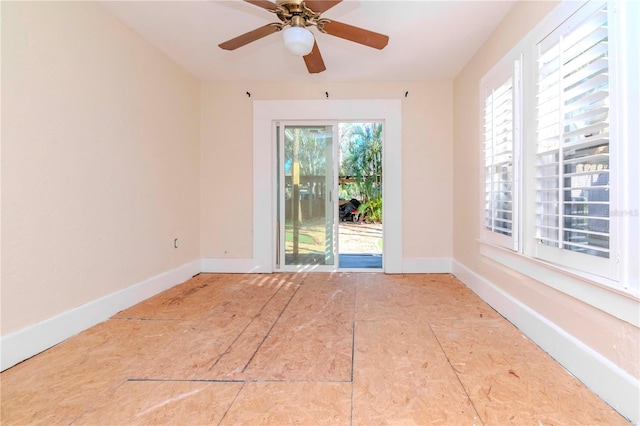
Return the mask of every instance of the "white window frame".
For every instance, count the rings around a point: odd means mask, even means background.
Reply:
[[[546,261],[614,280],[618,279],[618,266],[617,257],[620,251],[618,245],[618,222],[616,216],[608,217],[609,223],[609,258],[604,258],[593,255],[565,249],[564,227],[565,221],[565,201],[562,194],[567,192],[564,185],[565,174],[562,170],[556,178],[557,190],[557,240],[558,247],[543,244],[536,231],[536,243],[533,256]],[[616,74],[618,56],[616,50],[615,43],[608,43],[608,88],[609,109],[608,113],[610,124],[608,150],[611,161],[608,170],[604,172],[609,175],[609,184],[611,188],[609,192],[609,205],[611,211],[616,204],[617,200],[615,188],[620,187],[617,177],[617,154],[616,147],[619,140],[617,129],[618,121],[615,114],[620,109],[616,94],[616,85],[618,78]],[[540,39],[536,45],[544,43],[549,44],[560,43],[561,39],[579,29],[582,22],[600,11],[603,7],[607,6],[608,22],[608,34],[614,35],[617,29],[612,21],[613,13],[610,6],[604,1],[590,1],[573,14],[561,25],[548,35]],[[558,166],[564,165],[564,146],[561,140],[555,152],[560,156]],[[559,127],[563,127],[564,114],[561,103]],[[536,64],[540,56],[536,47],[536,53],[533,58]],[[558,138],[563,139],[565,134],[561,129]],[[558,84],[561,88],[564,81],[561,76]],[[536,137],[536,148],[539,143]],[[537,84],[537,68],[536,70],[536,86]],[[586,143],[579,139],[580,144]]]
[[[640,295],[640,219],[639,215],[640,191],[640,137],[638,88],[640,84],[640,68],[636,42],[640,37],[640,2],[610,1],[606,3],[612,12],[610,17],[609,48],[616,58],[610,68],[611,113],[616,115],[611,124],[611,138],[617,138],[610,160],[612,175],[610,195],[610,215],[615,224],[610,231],[616,243],[609,260],[610,270],[596,273],[584,267],[594,256],[564,251],[582,258],[577,262],[567,262],[561,257],[542,258],[537,255],[539,247],[536,240],[535,187],[536,128],[535,123],[536,71],[536,45],[585,6],[592,7],[594,2],[563,1],[509,52],[500,62],[522,56],[522,139],[520,152],[519,217],[519,249],[507,249],[480,235],[480,253],[493,260],[633,324],[640,324],[635,303]],[[480,160],[480,210],[481,230],[484,226],[484,157]],[[481,126],[478,131],[480,143],[484,143]],[[483,110],[480,103],[480,118]]]
[[[481,176],[480,180],[481,208],[480,240],[513,250],[519,250],[519,228],[520,166],[522,100],[521,69],[522,60],[520,54],[515,58],[506,57],[497,64],[480,80],[480,131],[481,139],[480,144],[481,148]],[[486,109],[486,101],[489,96],[493,96],[495,92],[509,82],[511,79],[511,97],[512,121],[511,140],[512,166],[511,199],[511,235],[506,235],[494,229],[487,229],[486,222],[486,204],[487,196],[493,198],[493,188],[490,194],[487,193],[487,158],[485,116],[489,113]],[[491,152],[490,157],[491,165],[495,164],[495,156]],[[492,149],[495,148],[495,141],[492,141]],[[493,104],[491,114],[496,110]],[[496,130],[492,125],[492,131]]]

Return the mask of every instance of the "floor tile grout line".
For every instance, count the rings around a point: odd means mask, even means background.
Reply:
[[[249,322],[223,352],[216,360],[207,371],[210,372],[225,355],[228,354],[231,348],[245,332],[254,321],[263,311],[284,286],[282,283],[269,299],[257,313],[253,316]]]
[[[347,380],[329,380],[289,379],[173,379],[151,378],[129,378],[122,383],[128,382],[135,383],[147,382],[152,383],[161,383],[165,382],[170,383],[352,383]]]
[[[354,291],[353,313],[352,332],[352,341],[351,380],[351,388],[350,421],[350,426],[353,426],[353,412],[354,390],[354,382],[355,360],[355,345],[356,323],[357,292],[360,279],[360,276],[357,276]]]
[[[451,363],[451,362],[435,332],[434,332],[431,324],[428,324],[430,330],[439,346],[455,376],[460,385],[472,406],[482,425],[485,424],[476,407],[466,388],[462,382],[457,371]]]
[[[173,321],[193,322],[197,321],[193,319],[175,318],[158,318],[136,317],[113,317],[109,320],[126,321],[159,321],[157,322],[166,321],[166,322]]]
[[[71,420],[68,424],[68,426],[72,426],[74,424],[84,416],[88,413],[94,410],[98,407],[99,403],[98,401],[93,401],[95,402],[91,405],[85,410],[80,414]],[[112,389],[113,392],[117,391],[120,387],[124,386],[128,381],[129,380],[125,379]]]
[[[352,360],[351,365],[351,383],[354,379],[354,375],[355,347],[355,338],[356,316],[356,310],[357,290],[359,278],[357,278],[354,290],[353,312],[352,327],[352,352],[351,356]]]
[[[275,326],[279,321],[282,315],[285,311],[295,296],[306,280],[308,276],[305,276],[301,283],[295,291],[271,326],[262,340],[258,345],[256,349],[246,364],[240,372],[244,373],[255,357],[257,353],[260,349],[268,337]]]
[[[238,397],[246,385],[243,383],[242,385],[229,405],[225,411],[225,412],[218,423],[218,426],[220,426],[224,420],[232,406],[234,405]]]

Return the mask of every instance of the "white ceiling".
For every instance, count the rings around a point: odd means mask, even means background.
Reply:
[[[312,28],[327,68],[324,72],[312,75],[307,72],[303,59],[292,55],[283,47],[280,34],[276,33],[233,51],[223,51],[217,44],[271,22],[278,22],[277,17],[264,9],[240,0],[226,1],[181,1],[100,1],[105,8],[184,68],[203,81],[396,81],[453,79],[512,7],[515,1],[504,1],[346,0],[325,12],[321,16],[388,35],[390,39],[388,46],[380,51],[319,32]]]

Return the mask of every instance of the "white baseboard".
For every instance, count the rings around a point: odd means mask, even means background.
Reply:
[[[252,258],[201,258],[201,272],[206,273],[271,273],[273,271],[259,265]]]
[[[269,270],[263,266],[257,264],[253,259],[247,258],[236,258],[232,259],[216,258],[202,258],[201,272],[206,273],[270,273],[274,270]],[[402,258],[402,271],[397,271],[403,273],[452,273],[452,258]]]
[[[402,273],[452,273],[452,258],[410,258],[404,257],[402,260]]]
[[[533,310],[466,266],[453,260],[453,274],[486,302],[516,326],[529,338],[548,353],[566,369],[616,410],[635,424],[640,424],[640,381],[557,325]]]
[[[196,260],[164,273],[157,275],[127,288],[108,295],[13,333],[1,337],[0,342],[1,354],[0,367],[2,371],[47,349],[107,319],[118,312],[189,279],[200,272],[200,261]]]

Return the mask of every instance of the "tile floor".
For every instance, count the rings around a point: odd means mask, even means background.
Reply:
[[[217,424],[378,425],[384,424],[515,425],[611,425],[628,423],[451,275],[388,275],[373,273],[249,275],[204,274],[117,314],[112,318],[0,374],[2,425],[44,424],[48,425]]]

